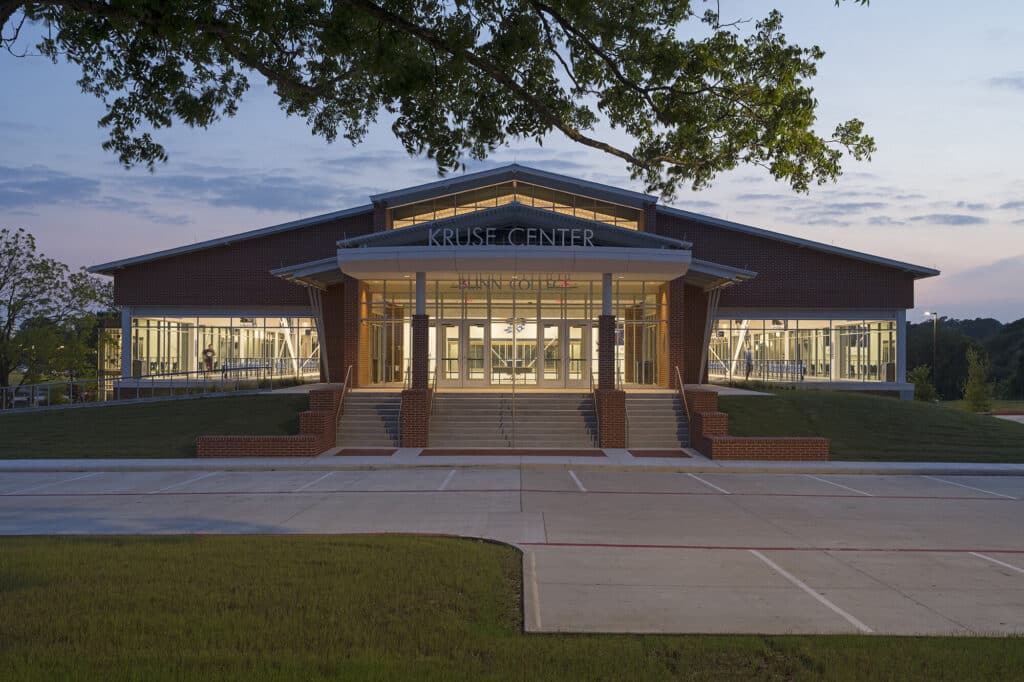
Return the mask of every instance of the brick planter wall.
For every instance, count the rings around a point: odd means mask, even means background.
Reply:
[[[213,457],[313,457],[335,446],[337,421],[343,388],[337,387],[309,391],[309,410],[300,413],[300,433],[293,435],[205,435],[197,438],[197,457]]]
[[[427,447],[429,443],[430,401],[431,389],[407,389],[402,391],[401,418],[401,447]]]
[[[696,449],[711,459],[726,460],[762,460],[825,461],[829,458],[830,439],[818,437],[741,437],[728,435],[728,414],[717,411],[718,395],[715,391],[689,388],[686,392],[687,403],[690,409],[691,440]]]
[[[599,445],[603,448],[626,448],[625,397],[625,391],[618,389],[598,389],[596,392],[598,417],[600,429],[599,438]]]

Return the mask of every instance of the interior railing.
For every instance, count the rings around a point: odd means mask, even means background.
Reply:
[[[110,375],[84,379],[70,378],[64,380],[0,387],[0,411],[27,408],[55,407],[129,399],[166,399],[191,396],[249,391],[268,391],[306,383],[320,382],[319,358],[303,358],[284,362],[271,361],[260,364],[251,363],[243,366],[219,366],[211,370],[177,371],[126,377]]]

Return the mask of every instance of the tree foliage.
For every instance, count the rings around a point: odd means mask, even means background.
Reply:
[[[38,253],[34,237],[22,229],[0,228],[0,387],[9,385],[12,372],[18,369],[18,383],[48,378],[67,371],[80,374],[95,367],[95,358],[88,352],[96,327],[96,312],[112,308],[112,287],[110,283],[93,276],[84,270],[72,271],[64,264]]]
[[[964,384],[963,393],[964,400],[970,410],[976,412],[986,412],[991,410],[992,388],[989,382],[990,363],[988,357],[982,352],[974,348],[968,348],[967,353],[967,359],[968,369],[967,378]]]
[[[911,369],[907,374],[907,379],[914,387],[914,399],[920,401],[933,402],[937,400],[938,396],[935,388],[931,381],[931,368],[927,365],[919,365]]]
[[[782,15],[774,9],[758,20],[723,21],[716,3],[705,0],[454,0],[41,0],[0,0],[0,20],[6,48],[19,55],[29,48],[26,25],[44,28],[35,49],[54,60],[65,60],[81,67],[80,87],[103,101],[107,113],[99,122],[110,134],[103,147],[117,154],[123,165],[154,165],[168,157],[153,133],[176,122],[204,128],[236,112],[254,73],[268,82],[287,114],[305,117],[316,135],[359,143],[383,113],[392,118],[392,131],[410,154],[428,154],[442,172],[461,168],[465,158],[482,159],[512,139],[541,140],[552,131],[623,160],[648,189],[670,198],[680,186],[705,187],[720,173],[746,163],[761,166],[799,192],[839,177],[843,154],[867,160],[875,147],[858,118],[838,123],[829,135],[818,134],[817,101],[809,84],[824,53],[820,47],[791,45],[783,32]],[[610,127],[626,133],[626,144],[615,134],[595,132]]]

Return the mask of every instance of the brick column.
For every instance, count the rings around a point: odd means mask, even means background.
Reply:
[[[598,321],[598,388],[602,390],[610,390],[615,388],[615,346],[616,324],[614,315],[600,315]]]
[[[623,448],[627,446],[625,415],[625,391],[617,389],[596,390],[597,406],[600,426],[599,445],[603,448]]]
[[[668,353],[669,387],[675,388],[675,367],[679,367],[684,381],[693,379],[692,374],[686,372],[684,353],[685,353],[685,331],[684,327],[685,313],[685,286],[683,278],[678,278],[668,283]]]
[[[411,387],[415,389],[424,390],[428,388],[429,340],[429,316],[424,314],[413,314],[412,319],[411,333],[412,337],[412,380]]]
[[[401,420],[401,447],[424,447],[428,446],[430,412],[430,389],[413,389],[405,389],[402,393]]]

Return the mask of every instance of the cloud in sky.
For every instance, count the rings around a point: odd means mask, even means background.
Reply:
[[[879,216],[874,216],[868,219],[869,225],[883,226],[906,225],[905,221],[895,219],[886,215],[877,215]]]
[[[1016,200],[1001,204],[999,207],[1001,209],[1024,209],[1024,200]]]
[[[100,183],[93,179],[76,176],[53,170],[41,165],[19,168],[0,166],[0,207],[4,208],[29,207],[56,203],[81,202],[91,199],[99,191]]]
[[[919,215],[910,217],[909,220],[915,222],[926,222],[939,225],[956,226],[977,225],[989,222],[986,218],[975,216],[959,214],[929,214],[927,215]]]
[[[1009,89],[1024,92],[1024,74],[1015,74],[1013,75],[990,78],[988,82],[990,86],[1002,89]]]
[[[989,204],[981,202],[970,202],[961,200],[956,202],[954,206],[959,209],[963,210],[978,211],[984,211],[990,208]]]
[[[327,183],[323,179],[299,177],[279,172],[266,173],[240,173],[232,175],[202,174],[170,174],[157,177],[135,177],[141,186],[153,191],[159,198],[202,202],[218,207],[242,207],[273,211],[290,211],[304,213],[346,205],[347,192],[344,185]]]

